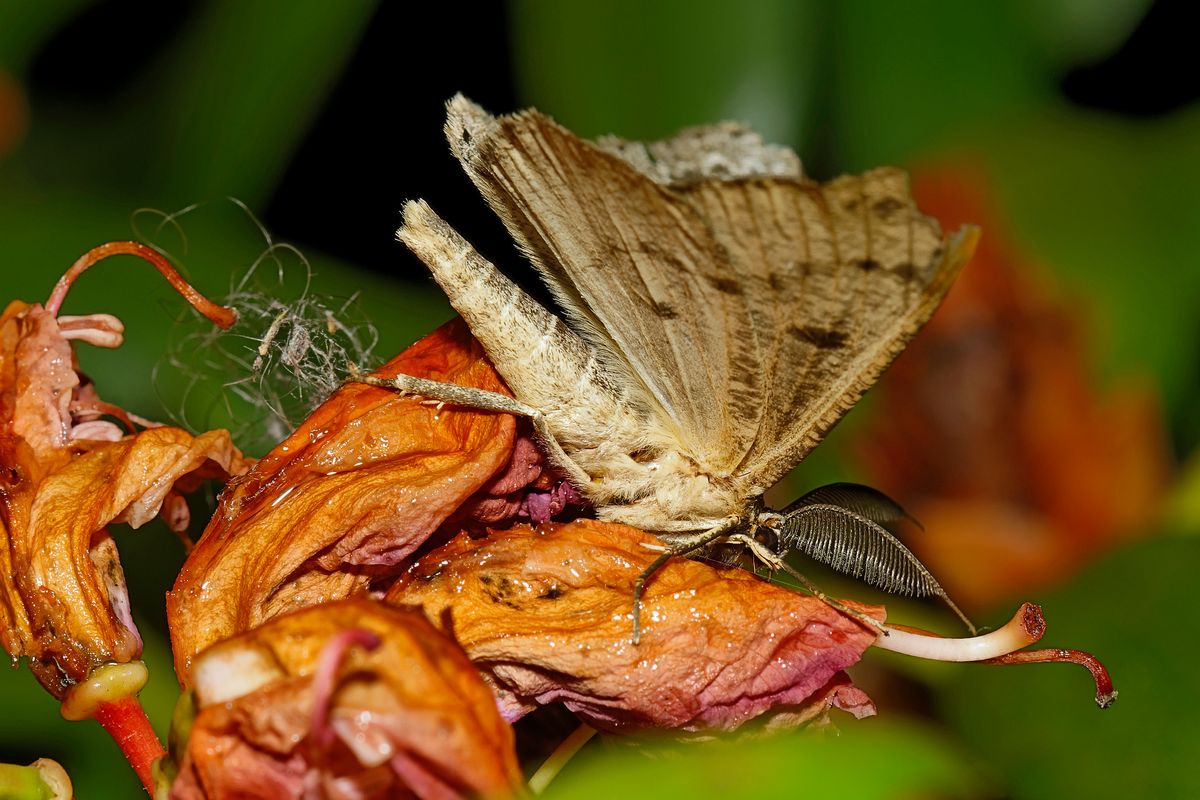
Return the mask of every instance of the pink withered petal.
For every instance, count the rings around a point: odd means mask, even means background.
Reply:
[[[211,647],[194,660],[192,679],[199,709],[171,797],[175,800],[230,797],[253,798],[341,797],[348,798],[514,796],[520,789],[512,729],[500,718],[492,695],[463,653],[419,615],[361,599],[330,603],[281,616],[252,631]]]
[[[55,316],[39,306],[12,301],[0,319],[0,386],[4,391],[0,405],[6,430],[22,439],[36,457],[45,458],[68,445],[72,420],[69,409],[73,390],[81,383],[74,367],[74,357],[70,342],[61,334]]]
[[[463,534],[417,561],[387,593],[388,603],[421,607],[429,619],[455,637],[494,689],[507,719],[516,719],[538,705],[561,702],[594,727],[612,731],[658,728],[689,732],[730,730],[765,714],[789,714],[801,719],[817,704],[821,710],[839,704],[863,711],[866,700],[853,692],[831,696],[824,689],[877,638],[874,632],[816,599],[762,580],[745,571],[681,559],[670,560],[649,582],[642,610],[643,632],[639,645],[632,644],[632,591],[637,576],[657,555],[644,545],[661,545],[654,537],[626,526],[583,520],[561,525],[517,526],[476,541]],[[882,620],[883,608],[863,607],[865,611]]]
[[[488,525],[498,524],[516,517],[519,513],[526,488],[541,476],[546,466],[545,458],[534,442],[525,424],[518,423],[516,436],[513,443],[508,465],[467,500],[447,522],[449,526],[464,526],[478,528]]]

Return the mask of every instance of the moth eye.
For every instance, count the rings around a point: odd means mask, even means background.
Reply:
[[[756,529],[754,536],[755,541],[769,550],[773,552],[778,552],[779,539],[777,533],[774,529],[764,526]]]

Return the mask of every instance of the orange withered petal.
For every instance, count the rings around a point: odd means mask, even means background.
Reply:
[[[245,467],[224,430],[194,436],[178,428],[158,427],[127,435],[114,423],[100,419],[93,407],[100,402],[89,386],[81,386],[70,338],[103,330],[107,343],[119,343],[121,325],[108,315],[75,319],[63,327],[44,307],[13,302],[0,320],[0,641],[12,657],[28,656],[35,675],[60,700],[70,688],[101,664],[129,662],[139,656],[142,642],[132,621],[122,568],[107,526],[118,521],[137,527],[155,517],[165,504],[176,527],[187,523],[173,492],[193,486],[204,477],[223,478]],[[90,410],[78,415],[81,396]]]
[[[420,616],[363,599],[330,603],[278,617],[260,627],[210,648],[196,658],[191,672],[199,709],[171,797],[180,800],[223,797],[276,798],[320,796],[350,798],[510,796],[518,793],[521,778],[515,755],[513,730],[501,719],[491,693],[461,651]]]
[[[631,643],[634,580],[655,557],[661,542],[649,534],[621,525],[583,520],[561,525],[517,526],[476,541],[463,534],[419,559],[387,593],[388,603],[417,607],[461,644],[496,692],[506,718],[515,719],[538,705],[561,702],[593,726],[612,731],[661,728],[685,731],[729,730],[762,715],[783,714],[802,721],[815,704],[823,709],[834,703],[864,711],[870,701],[848,690],[840,695],[827,686],[875,640],[876,633],[818,600],[765,581],[741,569],[715,567],[696,561],[672,558],[648,583],[641,614],[643,629],[639,645]],[[882,619],[883,608],[863,607],[866,612]]]
[[[512,416],[438,406],[360,383],[347,383],[221,498],[220,507],[185,565],[167,601],[178,675],[185,676],[190,658],[210,644],[249,629],[278,614],[367,590],[371,582],[390,574],[467,501],[510,463],[516,426]],[[500,392],[508,391],[462,323],[455,320],[432,333],[380,369],[378,375],[408,374]]]

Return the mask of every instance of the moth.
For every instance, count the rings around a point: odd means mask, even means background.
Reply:
[[[563,315],[553,314],[506,277],[421,200],[406,203],[398,238],[425,263],[516,397],[404,376],[374,382],[438,401],[527,416],[550,459],[603,519],[653,532],[663,543],[661,554],[639,579],[634,593],[634,642],[639,636],[640,595],[647,579],[671,556],[727,554],[740,548],[773,569],[787,569],[782,557],[793,548],[888,590],[949,599],[930,573],[887,529],[904,511],[877,491],[847,484],[821,488],[780,513],[764,507],[763,494],[807,455],[880,375],[936,307],[973,250],[978,232],[967,227],[944,242],[937,222],[916,210],[903,171],[887,167],[818,184],[803,175],[798,157],[785,147],[766,144],[749,127],[732,123],[689,129],[671,139],[647,145],[610,138],[587,143],[536,110],[496,118],[460,95],[449,101],[445,131],[453,153],[550,289]]]

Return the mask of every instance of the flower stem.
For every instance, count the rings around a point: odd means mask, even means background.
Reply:
[[[166,753],[152,728],[138,699],[134,696],[127,696],[117,701],[99,703],[94,716],[114,740],[140,779],[148,794],[154,795],[152,768],[153,761]]]
[[[562,742],[530,778],[528,784],[528,788],[533,795],[540,795],[561,770],[595,734],[596,730],[585,724],[581,724]]]
[[[45,305],[45,309],[56,316],[71,285],[76,278],[94,264],[113,255],[135,255],[154,265],[178,293],[200,313],[222,328],[230,328],[238,318],[235,310],[212,302],[187,283],[170,262],[154,249],[137,242],[108,242],[91,249],[77,260],[58,281]]]
[[[1106,669],[1101,662],[1092,655],[1083,651],[1056,648],[1025,651],[1021,649],[1040,640],[1046,630],[1046,622],[1040,607],[1032,603],[1024,603],[1011,620],[998,630],[979,636],[957,639],[945,638],[917,629],[887,626],[888,635],[879,637],[873,646],[914,656],[936,660],[963,662],[968,661],[999,665],[1056,662],[1079,664],[1090,671],[1096,687],[1096,703],[1102,710],[1114,702],[1118,694]]]

